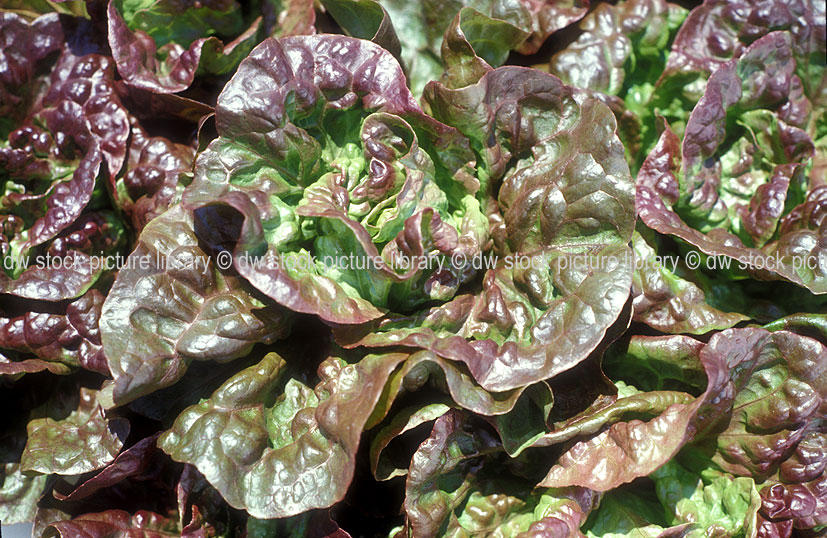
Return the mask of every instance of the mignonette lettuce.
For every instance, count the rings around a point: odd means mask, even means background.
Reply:
[[[314,18],[312,2],[294,0],[280,10],[279,2],[265,2],[259,15],[245,20],[243,7],[235,0],[223,1],[198,2],[163,0],[111,0],[107,7],[108,40],[120,74],[129,85],[156,93],[174,93],[189,89],[198,74],[221,75],[231,73],[263,36],[272,33],[298,34],[312,33]]]
[[[760,538],[822,535],[827,529],[827,320],[823,208],[827,195],[827,63],[823,0],[618,1],[176,0],[2,1],[0,13],[0,400],[6,409],[0,436],[0,521],[33,523],[32,536],[456,537],[711,536]]]

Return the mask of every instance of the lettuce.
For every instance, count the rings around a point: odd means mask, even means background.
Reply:
[[[506,0],[93,0],[0,2],[0,403],[0,522],[31,523],[33,537],[213,536],[331,538],[386,536],[397,538],[816,537],[827,531],[827,223],[827,68],[824,1]]]

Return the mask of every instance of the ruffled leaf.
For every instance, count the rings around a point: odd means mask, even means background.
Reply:
[[[634,314],[634,320],[642,322],[662,332],[673,333],[703,334],[711,331],[729,328],[750,318],[738,313],[723,312],[709,305],[702,289],[692,282],[681,278],[676,272],[678,260],[677,256],[659,259],[654,248],[640,235],[636,233],[633,238],[633,245],[636,263],[632,289]],[[674,264],[670,268],[669,261]]]
[[[469,175],[467,142],[455,131],[423,115],[406,86],[401,69],[389,53],[368,42],[345,37],[319,36],[264,41],[244,63],[219,97],[216,118],[219,136],[196,161],[195,180],[184,193],[184,204],[193,209],[200,222],[220,223],[218,230],[209,225],[196,230],[200,238],[218,250],[231,250],[235,269],[264,294],[294,311],[316,314],[328,322],[354,324],[377,318],[387,307],[408,310],[429,300],[448,300],[471,274],[448,263],[456,251],[469,257],[478,254],[488,239],[486,222],[476,198],[477,182]]]
[[[57,420],[50,417],[37,418],[29,422],[27,429],[28,437],[21,459],[21,469],[46,474],[76,475],[99,469],[112,462],[120,451],[129,429],[128,421],[124,419],[108,419],[94,391],[81,388],[78,406],[67,417]]]
[[[103,306],[100,326],[104,348],[114,381],[114,400],[120,404],[172,384],[182,377],[192,360],[225,362],[246,355],[256,342],[271,342],[287,333],[290,319],[281,311],[266,307],[249,293],[238,278],[224,275],[200,246],[192,228],[192,217],[179,206],[154,219],[144,230],[137,246],[120,272]]]
[[[181,414],[171,429],[159,439],[159,446],[176,460],[194,464],[232,506],[245,510],[255,518],[270,518],[291,516],[312,508],[328,507],[343,497],[353,475],[354,459],[362,430],[382,391],[387,376],[405,355],[368,356],[357,364],[350,365],[333,356],[319,366],[320,383],[313,389],[294,378],[282,379],[285,363],[277,354],[269,354],[259,364],[244,370],[229,380],[208,399]]]
[[[151,2],[138,2],[134,0],[110,0],[107,11],[109,43],[119,72],[128,84],[148,91],[160,93],[173,93],[185,90],[191,86],[196,76],[200,74],[224,75],[232,72],[262,38],[267,26],[277,19],[286,23],[282,28],[289,35],[293,32],[303,33],[312,30],[314,15],[312,3],[304,1],[290,2],[280,12],[270,14],[265,9],[266,21],[261,16],[249,21],[243,20],[241,7],[233,0],[217,0],[209,2],[174,2],[167,0],[155,0]],[[268,2],[267,9],[277,9]]]

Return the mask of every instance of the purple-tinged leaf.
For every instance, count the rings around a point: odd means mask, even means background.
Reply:
[[[670,34],[682,21],[685,11],[677,5],[661,0],[629,0],[614,5],[606,3],[597,5],[578,25],[581,31],[575,42],[553,56],[549,65],[549,71],[573,86],[612,95],[620,95],[626,76],[637,74],[630,71],[640,62],[657,63],[654,52],[668,45]],[[639,84],[653,81],[641,80],[630,80],[628,85]],[[640,75],[649,74],[644,71]]]
[[[450,27],[464,10],[467,25],[461,24],[463,35],[474,49],[467,52],[469,57],[478,56],[495,68],[505,62],[509,50],[514,49],[524,54],[534,54],[550,35],[583,17],[589,8],[588,0],[547,1],[503,0],[492,2],[477,0],[462,0],[454,2],[447,2],[432,0],[378,0],[388,15],[401,45],[401,58],[410,79],[410,86],[414,94],[419,96],[427,82],[439,79],[445,69],[440,61],[440,46],[445,44],[444,36],[454,31]]]
[[[160,93],[177,93],[189,88],[198,74],[224,75],[232,72],[238,64],[264,36],[265,28],[275,21],[286,24],[281,28],[268,28],[268,33],[288,35],[313,31],[312,23],[315,17],[311,1],[291,1],[280,14],[264,11],[267,21],[260,17],[248,22],[242,21],[242,9],[236,2],[215,0],[204,3],[181,3],[168,0],[155,0],[137,9],[123,0],[110,0],[108,7],[108,38],[118,70],[128,84],[144,90]],[[224,42],[212,33],[235,38]],[[267,10],[274,6],[268,2]]]
[[[795,52],[803,59],[812,54],[816,56],[814,66],[801,66],[803,75],[813,68],[817,71],[819,53],[823,72],[825,32],[824,4],[818,0],[807,0],[792,2],[785,2],[778,0],[763,0],[756,2],[748,2],[740,0],[706,0],[703,4],[692,10],[676,36],[664,76],[710,74],[723,64],[741,55],[750,43],[774,30],[787,30],[794,39]],[[818,77],[802,76],[803,82],[819,84]],[[807,91],[814,97],[815,92]]]
[[[681,447],[692,441],[717,444],[717,449],[711,459],[720,468],[736,475],[762,477],[774,471],[781,461],[824,413],[825,347],[816,340],[785,331],[771,332],[756,328],[728,330],[714,334],[707,345],[693,351],[690,346],[676,347],[685,336],[649,340],[651,358],[658,359],[658,350],[662,349],[661,361],[680,367],[695,355],[707,373],[708,383],[702,395],[691,401],[673,403],[655,418],[647,422],[637,420],[618,422],[587,440],[576,442],[558,461],[541,485],[555,487],[577,485],[603,491],[653,472],[674,456]],[[622,413],[625,403],[649,399],[668,392],[646,392],[623,398],[583,421],[583,433],[592,433],[605,424],[600,415]],[[571,438],[567,429],[546,434],[543,445]],[[651,409],[633,407],[635,411],[652,412]]]
[[[578,101],[573,88],[564,85],[556,77],[533,70],[515,67],[504,67],[486,73],[475,85],[453,90],[435,82],[428,85],[424,97],[428,109],[437,119],[457,129],[470,139],[472,148],[480,155],[477,166],[483,170],[479,197],[492,207],[486,207],[496,246],[502,253],[528,252],[554,245],[627,243],[635,225],[632,211],[632,183],[621,145],[615,133],[617,126],[611,110],[597,101],[584,98]],[[486,198],[496,196],[498,204]]]
[[[3,42],[0,46],[0,63],[3,67],[0,71],[0,116],[3,122],[22,119],[42,89],[36,80],[38,64],[47,58],[51,53],[61,50],[64,38],[58,15],[54,14],[41,17],[32,22],[28,22],[22,17],[14,13],[4,12],[0,14],[0,29],[3,33]],[[3,125],[3,135],[7,126]]]
[[[33,354],[40,359],[39,363],[54,373],[65,371],[59,365],[78,366],[106,375],[108,370],[103,352],[98,324],[104,297],[96,290],[91,290],[81,297],[67,305],[64,313],[39,312],[31,310],[22,315],[11,317],[0,316],[0,348],[10,349],[25,354]],[[30,373],[31,358],[0,365],[0,373],[11,374],[22,372]]]
[[[22,20],[11,14],[2,13],[2,22],[10,24],[10,42],[1,43],[9,68],[3,92],[19,86],[28,96],[27,100],[4,99],[5,103],[14,104],[15,112],[6,118],[0,132],[9,141],[0,143],[3,186],[0,195],[0,211],[3,223],[0,244],[4,271],[0,275],[0,292],[27,298],[55,301],[76,298],[85,293],[100,273],[87,267],[65,268],[26,266],[26,262],[34,249],[48,242],[75,224],[86,209],[93,204],[95,187],[99,174],[105,169],[113,178],[123,164],[129,132],[127,117],[115,91],[113,64],[108,58],[96,53],[101,49],[84,34],[89,31],[89,25],[71,18],[52,14],[37,18],[24,32]],[[25,62],[17,48],[28,40],[35,40],[34,55]],[[16,39],[11,36],[26,33]]]
[[[441,357],[464,363],[478,383],[489,392],[510,390],[552,377],[573,367],[587,357],[600,343],[607,330],[619,317],[628,297],[632,268],[631,253],[624,244],[598,248],[569,248],[549,249],[524,257],[525,263],[511,268],[503,265],[487,272],[480,295],[463,295],[442,306],[432,308],[415,316],[389,316],[372,326],[337,331],[337,341],[348,346],[382,347],[392,345],[426,349]]]
[[[61,494],[55,490],[53,493],[56,499],[63,501],[77,501],[88,497],[101,489],[110,487],[130,477],[143,473],[152,462],[151,458],[157,451],[156,442],[159,434],[155,434],[140,441],[128,449],[123,451],[110,463],[94,476],[83,482],[66,495]]]
[[[489,533],[496,536],[542,537],[555,532],[569,531],[575,533],[598,502],[599,494],[580,488],[553,489],[531,492],[531,486],[503,471],[502,448],[493,432],[471,416],[452,410],[438,418],[429,436],[419,447],[413,457],[406,481],[405,511],[408,534],[419,537],[449,536],[466,537]]]
[[[713,336],[707,347],[712,352],[726,356],[736,392],[731,413],[720,419],[727,427],[717,435],[717,452],[711,459],[724,470],[739,476],[750,476],[760,479],[775,471],[790,452],[827,413],[827,348],[816,340],[786,331],[768,332],[761,329],[728,330]]]
[[[177,205],[148,224],[141,235],[137,247],[121,270],[103,306],[100,325],[104,349],[115,384],[114,397],[116,403],[121,404],[172,384],[182,377],[192,360],[225,362],[246,355],[257,341],[269,343],[285,335],[289,328],[289,318],[280,310],[265,306],[245,290],[245,284],[237,278],[223,274],[199,245],[192,227],[192,216]]]
[[[264,294],[294,311],[316,314],[331,323],[354,324],[376,319],[389,307],[406,311],[428,301],[449,299],[472,272],[448,264],[451,255],[476,256],[488,240],[487,223],[475,197],[478,185],[468,164],[473,158],[465,139],[454,130],[424,115],[405,85],[404,74],[392,55],[370,42],[336,36],[308,36],[265,41],[246,59],[220,96],[215,117],[219,137],[197,158],[193,183],[184,191],[183,204],[194,211],[199,224],[214,223],[196,229],[200,239],[217,250],[232,250],[235,270]]]
[[[677,264],[677,257],[664,258],[662,263],[657,257],[656,250],[639,234],[635,233],[632,239],[636,262],[632,288],[634,315],[634,320],[645,323],[651,327],[665,333],[703,334],[711,331],[729,328],[750,318],[741,314],[723,312],[709,305],[706,301],[704,291],[692,282],[681,278],[675,272],[676,266],[669,267],[670,260]]]
[[[636,207],[645,225],[661,233],[678,236],[708,255],[730,257],[737,268],[749,270],[760,279],[787,279],[818,294],[827,290],[822,272],[819,232],[800,220],[808,212],[804,195],[807,185],[804,166],[812,153],[812,142],[804,131],[786,124],[777,115],[778,107],[784,103],[795,79],[790,37],[782,32],[772,32],[752,44],[741,57],[725,64],[712,75],[703,97],[690,116],[682,146],[678,152],[675,135],[666,127],[656,148],[644,163],[637,188]],[[766,70],[772,73],[770,78],[760,74]],[[738,138],[724,144],[726,136]],[[813,190],[810,202],[819,198]],[[732,126],[736,117],[739,125]]]
[[[766,519],[763,525],[768,528],[765,532],[772,532],[772,527],[778,529],[779,534],[785,531],[789,533],[793,528],[803,530],[808,529],[823,528],[827,523],[827,479],[825,473],[827,466],[827,435],[820,432],[810,432],[797,446],[790,458],[781,463],[778,473],[769,479],[761,489],[762,504],[761,513]]]
[[[473,8],[464,6],[456,15],[445,33],[441,49],[441,56],[445,71],[441,78],[441,82],[451,89],[461,88],[476,83],[494,66],[502,65],[506,61],[509,51],[524,41],[528,35],[526,31],[508,22],[489,17]],[[492,39],[495,34],[498,38]]]
[[[139,232],[153,219],[179,201],[184,187],[182,176],[191,171],[195,153],[191,147],[173,142],[163,137],[150,137],[137,121],[133,121],[127,163],[124,174],[114,184],[116,203],[128,216],[135,230]]]
[[[371,428],[380,422],[388,413],[393,403],[404,391],[415,392],[429,382],[448,395],[460,407],[482,416],[496,416],[512,412],[525,388],[501,392],[490,392],[479,386],[464,367],[427,351],[421,351],[412,354],[404,360],[401,366],[388,375],[382,396],[366,424],[366,428]],[[540,392],[550,398],[548,387],[540,387]]]
[[[701,396],[693,399],[689,394],[663,391],[644,393],[620,399],[599,414],[611,416],[623,412],[626,405],[633,404],[631,409],[637,411],[637,402],[647,402],[639,410],[644,412],[663,411],[647,422],[637,419],[626,422],[617,422],[597,433],[605,423],[586,416],[582,423],[584,431],[597,434],[576,443],[563,454],[540,484],[546,487],[563,487],[575,485],[599,491],[606,491],[655,471],[672,458],[687,443],[693,440],[698,433],[708,428],[721,412],[730,409],[735,395],[729,376],[725,357],[704,347],[697,356],[707,374],[707,388]],[[579,432],[563,430],[559,433],[553,431],[546,436],[552,441],[564,440]]]
[[[176,521],[158,514],[146,511],[138,511],[133,515],[121,510],[110,510],[99,513],[83,514],[69,520],[56,521],[50,525],[63,538],[87,537],[92,538],[159,538],[165,536],[181,536],[181,531]]]
[[[452,409],[447,405],[436,402],[422,407],[418,406],[410,407],[396,412],[391,422],[377,432],[371,443],[370,452],[371,470],[376,480],[387,480],[399,476],[407,475],[407,468],[394,466],[392,462],[383,457],[383,452],[394,439],[408,431],[428,422],[435,420]]]
[[[436,537],[449,516],[464,500],[471,486],[469,476],[473,477],[481,466],[483,455],[503,450],[493,433],[473,427],[460,412],[450,411],[436,420],[430,436],[419,447],[413,457],[406,481],[405,512],[413,536]],[[459,488],[442,490],[439,484],[444,481],[458,483]]]

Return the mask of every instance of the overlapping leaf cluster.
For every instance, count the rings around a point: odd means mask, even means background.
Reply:
[[[827,178],[827,71],[824,0],[720,0],[675,4],[660,0],[583,1],[473,0],[98,0],[64,2],[0,1],[0,393],[7,408],[0,437],[0,522],[34,522],[33,536],[448,536],[452,537],[683,536],[779,537],[820,535],[827,530]]]

